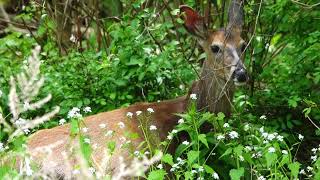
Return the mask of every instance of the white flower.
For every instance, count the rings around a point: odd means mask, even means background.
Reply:
[[[142,115],[142,111],[136,111],[136,115],[139,116],[141,113]]]
[[[154,113],[154,112],[153,108],[147,108],[147,111],[150,113]]]
[[[172,134],[175,134],[179,131],[175,129],[173,131],[172,129]]]
[[[309,166],[307,166],[307,171],[309,172],[313,170],[313,168]]]
[[[196,174],[198,172],[196,170],[192,170],[191,172],[192,174]]]
[[[15,125],[19,127],[21,127],[27,123],[27,121],[25,119],[21,118],[20,118],[14,122]]]
[[[197,95],[195,94],[190,94],[190,98],[193,100],[197,100]]]
[[[282,142],[284,137],[280,135],[278,135],[277,138],[278,141]]]
[[[267,138],[270,142],[271,141],[277,137],[273,134],[268,134]]]
[[[201,166],[198,167],[198,172],[203,172],[204,170],[205,169]]]
[[[94,174],[96,170],[92,167],[89,167],[88,169],[91,174]]]
[[[225,136],[223,135],[218,135],[217,138],[217,140],[221,140],[225,139]]]
[[[76,42],[76,37],[72,34],[69,40],[74,43]]]
[[[70,118],[81,118],[82,116],[80,113],[80,109],[76,107],[73,107],[68,113],[67,117]]]
[[[0,98],[3,94],[3,93],[0,89]]]
[[[262,137],[267,138],[269,134],[265,132],[263,132],[262,135]]]
[[[86,113],[92,112],[91,109],[91,107],[86,107],[82,110]]]
[[[65,119],[60,119],[59,121],[59,125],[62,125],[67,122],[66,121]]]
[[[314,161],[318,160],[317,159],[317,155],[313,155],[315,156],[311,156],[311,160]]]
[[[126,116],[130,118],[134,117],[133,116],[133,113],[131,112],[127,112]]]
[[[271,148],[268,148],[268,152],[271,153],[273,153],[277,150],[273,147],[269,147]]]
[[[175,168],[171,168],[170,171],[170,172],[174,172],[176,169]]]
[[[212,176],[213,178],[219,180],[219,176],[215,171]]]
[[[84,131],[84,133],[88,132],[88,129],[90,128],[85,127],[81,129],[83,133]]]
[[[149,155],[151,153],[149,151],[145,151],[144,155]]]
[[[316,148],[312,148],[312,150],[311,151],[315,154],[316,153],[318,149]]]
[[[89,138],[84,138],[84,143],[90,144],[91,142]]]
[[[106,127],[106,124],[102,123],[98,125],[100,126],[99,127],[103,129]]]
[[[178,120],[178,124],[180,124],[184,123],[184,118],[183,120],[182,118]]]
[[[261,115],[263,116],[260,116],[261,121],[262,120],[266,120],[267,119],[265,115]]]
[[[231,126],[227,123],[224,123],[223,127],[225,128],[229,128]]]
[[[299,140],[301,140],[301,142],[304,138],[304,136],[300,134],[298,136]]]
[[[125,126],[126,125],[122,122],[119,122],[118,125],[122,130]]]
[[[168,140],[172,140],[173,138],[173,137],[170,133],[167,137]]]
[[[240,155],[239,158],[240,161],[244,161],[244,157]]]
[[[244,131],[248,131],[250,128],[249,124],[246,124],[244,127]]]
[[[252,147],[250,146],[245,146],[245,150],[247,151],[251,151],[252,149]]]
[[[268,140],[264,140],[263,142],[264,144],[268,144],[270,142]]]
[[[300,174],[306,174],[304,169],[301,169],[299,173]]]
[[[190,144],[188,141],[183,141],[185,142],[181,143],[187,146]]]
[[[160,164],[156,167],[159,169],[163,169],[163,166],[164,165]]]
[[[264,127],[263,126],[259,129],[260,133],[264,133]]]
[[[289,151],[285,150],[280,151],[283,153],[281,154],[287,155],[289,153],[287,152]]]
[[[265,180],[267,179],[263,176],[259,176],[257,180]]]
[[[231,139],[235,139],[239,137],[238,133],[235,131],[231,131],[229,134],[229,135]]]
[[[25,134],[29,134],[30,132],[30,130],[28,129],[23,129],[23,130]]]
[[[139,156],[140,154],[140,152],[139,151],[135,151],[134,154],[135,156]]]
[[[258,158],[262,156],[261,152],[256,152],[258,153],[255,153],[251,156],[254,158]]]
[[[152,131],[153,130],[157,130],[157,127],[154,125],[150,125],[149,129]]]
[[[115,131],[110,130],[106,132],[108,133],[105,134],[105,136],[112,136],[114,132]]]

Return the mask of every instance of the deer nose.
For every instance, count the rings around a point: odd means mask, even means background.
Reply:
[[[246,82],[247,80],[247,74],[245,69],[243,68],[237,68],[234,72],[234,78],[239,82]]]

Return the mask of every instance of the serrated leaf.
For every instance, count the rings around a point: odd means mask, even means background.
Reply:
[[[242,167],[238,169],[232,169],[229,173],[229,174],[231,178],[231,180],[240,180],[241,177],[244,176],[244,168]]]
[[[208,148],[209,148],[206,138],[206,135],[204,134],[200,134],[198,137],[201,142]]]
[[[166,173],[162,168],[161,170],[157,170],[153,171],[150,172],[147,179],[150,180],[163,180],[165,175],[166,175]]]
[[[299,172],[300,164],[299,162],[295,162],[288,165],[289,170],[290,168],[291,174],[292,176],[296,178],[297,178]]]
[[[277,159],[277,155],[274,153],[267,153],[265,156],[267,163],[267,167],[269,167],[273,165],[276,161]]]
[[[188,164],[191,166],[194,162],[195,161],[199,158],[199,151],[189,151],[187,155],[188,159]]]
[[[168,154],[166,154],[162,157],[162,161],[172,166],[174,164],[172,155]]]

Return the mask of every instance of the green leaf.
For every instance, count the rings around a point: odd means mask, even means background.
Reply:
[[[232,148],[228,148],[219,158],[220,159],[223,157],[232,153]]]
[[[166,154],[162,157],[162,161],[172,166],[174,164],[172,155],[168,154]]]
[[[208,165],[204,165],[204,167],[205,171],[209,174],[213,174],[214,172],[214,170],[209,166]]]
[[[190,171],[188,171],[184,173],[185,180],[192,180],[193,179],[192,174]]]
[[[198,137],[201,142],[208,148],[209,148],[206,138],[206,135],[204,134],[200,134]]]
[[[267,153],[265,156],[267,163],[267,167],[271,167],[276,161],[277,159],[277,155],[274,153]]]
[[[199,158],[199,151],[189,151],[187,155],[188,159],[188,164],[191,166],[194,162],[196,160]]]
[[[300,163],[299,162],[295,162],[288,165],[289,170],[290,168],[291,174],[292,176],[296,178],[298,177],[299,170],[300,166]]]
[[[165,171],[161,169],[162,170],[158,170],[152,171],[150,172],[147,179],[150,180],[163,180],[165,175],[166,175],[166,172]]]
[[[229,174],[231,178],[231,180],[240,180],[241,177],[244,176],[244,168],[242,167],[238,169],[232,169],[229,173]]]
[[[110,141],[108,142],[107,143],[107,147],[110,151],[111,155],[113,153],[116,147],[116,142],[114,141]]]
[[[74,136],[79,133],[79,129],[78,120],[73,118],[71,121],[70,126],[71,136]]]

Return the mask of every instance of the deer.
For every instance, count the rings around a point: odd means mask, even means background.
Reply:
[[[244,23],[243,2],[242,0],[232,0],[229,7],[227,27],[219,29],[208,29],[203,17],[190,7],[186,5],[181,5],[179,10],[184,21],[184,26],[187,31],[196,38],[199,44],[203,49],[207,57],[202,66],[199,80],[195,81],[190,89],[188,94],[175,99],[151,103],[137,103],[125,108],[118,109],[85,117],[83,121],[86,127],[89,129],[87,133],[91,140],[91,144],[97,144],[98,148],[94,149],[91,156],[97,164],[102,163],[103,159],[103,152],[106,142],[111,140],[116,142],[116,149],[110,161],[110,170],[115,173],[119,165],[119,156],[128,159],[133,158],[124,150],[119,147],[121,143],[120,138],[128,131],[137,133],[139,137],[131,141],[134,147],[138,147],[140,143],[144,141],[143,134],[139,126],[138,116],[140,111],[147,112],[148,107],[152,109],[151,115],[158,132],[160,140],[165,140],[169,132],[172,131],[180,119],[176,114],[186,112],[190,99],[190,94],[194,94],[198,97],[195,99],[198,111],[208,111],[214,113],[223,112],[226,116],[230,116],[232,109],[232,97],[236,87],[239,85],[245,84],[248,80],[248,74],[243,61],[243,55],[246,48],[245,42],[241,37],[242,27]],[[43,169],[47,169],[63,176],[69,174],[72,170],[64,164],[63,152],[67,152],[70,144],[70,124],[66,124],[49,129],[39,130],[28,138],[27,145],[27,151],[35,162]],[[51,149],[51,155],[45,158],[43,154],[37,152],[37,148],[49,146],[60,141],[61,143]],[[107,128],[112,130],[114,133],[112,137],[105,137],[105,130],[100,127],[101,124],[105,124]],[[125,127],[120,126],[122,121],[127,118],[128,112],[131,119],[127,121]],[[72,167],[77,163],[74,161]]]

